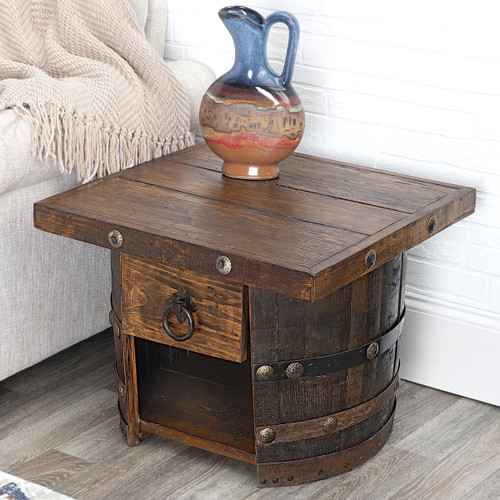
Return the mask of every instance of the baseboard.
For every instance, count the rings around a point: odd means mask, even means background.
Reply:
[[[407,292],[406,297],[407,313],[400,347],[401,363],[401,378],[414,382],[477,400],[500,406],[500,315],[499,315]]]

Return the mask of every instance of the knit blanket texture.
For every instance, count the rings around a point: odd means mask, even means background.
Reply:
[[[39,158],[56,160],[62,174],[77,169],[79,180],[86,182],[192,145],[189,129],[189,103],[184,91],[167,66],[146,39],[127,0],[0,0],[0,110],[11,108],[20,116],[27,117],[32,121],[33,151]]]

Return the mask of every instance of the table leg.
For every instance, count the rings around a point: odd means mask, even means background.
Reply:
[[[127,414],[127,421],[126,438],[129,446],[134,446],[140,443],[139,434],[139,411],[137,381],[137,365],[136,360],[135,337],[128,335],[123,335],[123,359],[124,363],[126,410]]]
[[[139,423],[136,352],[135,345],[135,337],[123,334],[121,316],[121,276],[120,253],[114,250],[111,255],[112,281],[112,288],[110,322],[113,328],[114,335],[116,360],[115,367],[119,397],[118,402],[118,410],[120,418],[120,426],[129,446],[136,446],[139,442]]]

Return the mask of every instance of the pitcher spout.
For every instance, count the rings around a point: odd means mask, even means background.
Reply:
[[[234,20],[238,20],[254,24],[256,28],[262,29],[262,26],[264,22],[264,18],[261,14],[254,10],[243,6],[229,6],[219,10],[218,14],[223,23],[227,26],[230,31],[235,27]]]

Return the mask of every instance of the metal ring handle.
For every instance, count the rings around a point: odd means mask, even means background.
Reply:
[[[168,323],[168,318],[173,309],[171,304],[164,309],[162,320],[163,320],[163,326],[167,334],[173,339],[177,341],[184,341],[190,338],[194,331],[195,327],[195,323],[194,318],[191,312],[186,307],[182,306],[181,307],[182,312],[186,315],[189,323],[189,327],[188,331],[185,335],[181,336],[176,335],[171,329]]]

